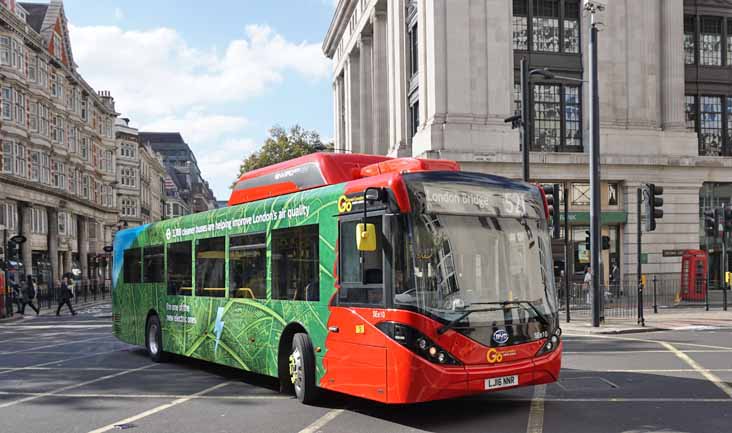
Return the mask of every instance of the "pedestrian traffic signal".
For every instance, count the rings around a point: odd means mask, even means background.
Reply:
[[[656,219],[663,219],[663,198],[661,197],[663,194],[663,188],[654,184],[647,184],[646,189],[647,193],[645,210],[646,218],[646,231],[650,232],[656,230]]]
[[[559,184],[554,184],[552,185],[544,185],[542,186],[546,199],[548,207],[548,212],[551,217],[552,231],[552,237],[556,239],[560,237],[560,199]]]
[[[602,236],[602,250],[609,250],[610,248],[610,237],[608,236]]]
[[[719,216],[719,209],[711,209],[704,211],[704,222],[705,232],[706,236],[712,238],[716,238],[718,234]]]

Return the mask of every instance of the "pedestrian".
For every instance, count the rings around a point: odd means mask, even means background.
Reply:
[[[74,311],[70,301],[74,297],[73,290],[73,285],[70,286],[70,279],[67,274],[62,277],[61,290],[59,302],[56,314],[59,317],[61,308],[65,305],[67,305],[72,315],[76,315],[76,312]]]
[[[30,306],[36,313],[38,316],[40,311],[38,307],[33,304],[33,299],[36,298],[37,292],[37,285],[34,279],[31,275],[27,275],[26,281],[22,292],[22,296],[20,308],[20,314],[24,316],[25,308],[26,306]]]
[[[591,304],[591,294],[592,292],[591,288],[592,280],[592,271],[590,266],[585,267],[585,272],[583,282],[583,287],[586,292],[586,296],[587,304]]]
[[[620,271],[616,261],[613,259],[610,275],[610,281],[612,289],[615,293],[616,298],[622,296],[622,290],[620,287]]]

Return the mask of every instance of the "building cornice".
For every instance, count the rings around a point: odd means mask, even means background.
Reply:
[[[339,0],[339,1],[330,25],[323,42],[322,49],[324,53],[327,57],[332,59],[336,49],[348,23],[350,17],[357,4],[357,0]]]

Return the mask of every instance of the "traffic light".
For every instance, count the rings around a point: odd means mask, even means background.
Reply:
[[[602,236],[602,250],[609,250],[610,248],[610,237],[608,236]]]
[[[727,205],[723,208],[724,218],[724,231],[728,233],[732,231],[732,205]]]
[[[10,241],[8,241],[8,249],[6,258],[6,261],[14,260],[18,260],[17,259],[19,252],[19,246],[16,242]]]
[[[718,237],[719,213],[719,209],[712,209],[704,211],[704,221],[705,233],[707,237],[714,238]]]
[[[646,212],[646,231],[650,232],[656,230],[656,219],[663,219],[663,198],[661,197],[663,194],[663,188],[654,184],[646,184],[647,191],[646,204],[645,208]]]
[[[560,193],[558,184],[551,185],[544,185],[542,186],[547,202],[549,215],[551,216],[552,232],[552,237],[556,239],[560,237]]]

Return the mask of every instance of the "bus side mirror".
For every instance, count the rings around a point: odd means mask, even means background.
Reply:
[[[357,226],[356,235],[356,239],[357,247],[358,251],[367,252],[372,252],[376,250],[376,236],[375,225],[370,223],[359,223]]]

